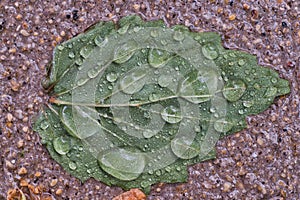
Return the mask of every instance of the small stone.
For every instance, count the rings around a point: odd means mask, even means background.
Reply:
[[[22,148],[24,145],[24,140],[19,140],[17,143],[17,147],[20,148]]]
[[[55,193],[57,195],[61,195],[63,191],[62,189],[57,189]]]
[[[241,167],[239,171],[239,175],[242,176],[246,174],[247,173],[247,169],[246,171],[244,167]]]
[[[156,192],[160,192],[161,190],[161,188],[157,188],[156,191]]]
[[[27,187],[28,185],[28,181],[24,179],[21,179],[20,182],[20,186],[23,187]]]
[[[8,169],[14,169],[15,167],[15,165],[11,162],[8,160],[6,160],[5,164]]]
[[[22,131],[26,133],[27,131],[28,133],[29,127],[28,126],[24,126],[22,129]]]
[[[37,172],[33,175],[36,177],[40,177],[41,176],[41,172],[37,171],[39,172]]]
[[[232,185],[230,182],[225,182],[223,185],[223,191],[226,192],[227,192],[231,189]]]
[[[30,35],[26,30],[22,29],[20,32],[22,35],[28,37]]]
[[[266,194],[267,192],[265,188],[266,187],[261,184],[260,183],[257,187],[258,191],[262,193],[262,194]]]
[[[243,9],[245,10],[249,10],[250,6],[249,5],[245,3],[244,5],[243,3]]]
[[[236,15],[235,14],[232,14],[229,16],[229,20],[232,21],[236,19]]]
[[[53,187],[57,184],[58,180],[59,179],[52,179],[50,183],[50,186]]]
[[[22,19],[22,15],[20,14],[19,13],[16,17],[17,20],[21,20]]]
[[[18,91],[21,85],[17,82],[14,80],[12,80],[10,81],[11,85],[11,89],[14,91]]]
[[[66,35],[65,31],[61,31],[60,34],[60,36],[64,37]]]
[[[22,175],[27,174],[27,169],[25,167],[21,167],[18,172],[19,175]]]
[[[14,116],[10,113],[8,113],[6,117],[7,117],[7,121],[10,122],[12,121],[13,117]]]
[[[264,142],[261,137],[259,137],[257,138],[257,142],[261,147],[264,143]]]
[[[113,198],[113,200],[146,200],[146,196],[141,190],[137,189],[130,189],[132,190],[123,193],[118,196]]]

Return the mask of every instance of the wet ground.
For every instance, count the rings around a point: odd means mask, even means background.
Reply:
[[[136,13],[146,20],[163,19],[167,25],[182,24],[194,31],[213,31],[221,34],[224,46],[231,49],[243,50],[256,55],[260,64],[278,71],[280,77],[289,80],[291,87],[291,94],[276,99],[273,105],[263,113],[247,118],[248,128],[241,132],[225,138],[217,143],[218,158],[214,160],[189,167],[189,182],[180,184],[160,184],[154,185],[148,199],[276,199],[300,199],[300,110],[299,98],[300,70],[300,2],[289,0],[250,0],[233,0],[187,1],[123,1],[117,0],[112,3],[105,1],[71,1],[1,0],[0,5],[0,115],[1,136],[0,151],[1,158],[0,167],[0,199],[5,198],[8,190],[18,188],[33,199],[40,197],[58,199],[109,199],[123,192],[120,188],[110,187],[92,179],[84,183],[66,173],[50,156],[40,141],[38,134],[32,131],[32,122],[48,97],[40,85],[40,81],[46,74],[45,66],[52,58],[53,47],[58,44],[74,36],[100,20],[117,20],[126,15]]]

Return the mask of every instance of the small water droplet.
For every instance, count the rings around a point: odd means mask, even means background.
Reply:
[[[61,136],[62,137],[58,137],[53,140],[53,147],[57,153],[62,154],[60,155],[64,155],[68,153],[70,149],[70,143],[69,139]]]
[[[64,46],[60,45],[59,46],[58,44],[57,49],[61,51],[64,49]]]
[[[176,31],[173,36],[173,39],[180,42],[181,41],[183,40],[185,36],[184,35],[182,32],[178,31]]]
[[[224,119],[226,118],[222,118],[220,119],[216,121],[215,121],[214,125],[214,129],[219,132],[224,133],[225,133],[231,130],[233,126],[232,122],[231,121]]]
[[[93,48],[92,46],[86,46],[82,48],[81,47],[80,54],[83,58],[87,58],[90,54]]]
[[[151,66],[155,68],[159,68],[165,66],[165,65],[168,61],[168,60],[171,55],[166,51],[158,49],[151,49],[148,56],[148,61]]]
[[[101,46],[104,40],[104,38],[99,35],[95,37],[94,41],[97,46]]]
[[[68,55],[70,57],[68,58],[72,58],[71,59],[75,57],[75,53],[71,51],[70,51]]]
[[[180,122],[182,119],[182,117],[180,109],[176,107],[171,105],[172,106],[169,106],[163,109],[161,113],[162,118],[167,122],[172,124]]]
[[[160,99],[160,95],[159,95],[156,93],[151,93],[148,98],[150,101],[156,101]]]
[[[163,75],[159,76],[158,80],[158,84],[162,87],[168,87],[169,85],[172,81],[172,77],[168,75]]]
[[[114,62],[119,63],[119,64],[124,63],[130,59],[134,54],[138,47],[137,43],[133,40],[131,40],[123,44],[116,48],[116,49],[114,53]]]
[[[147,74],[148,73],[147,69],[141,68],[135,68],[134,70],[130,72],[122,78],[119,84],[121,90],[125,93],[129,94],[133,94],[141,90],[143,87],[145,83],[145,79],[144,78]]]
[[[236,101],[242,97],[246,89],[246,87],[245,83],[241,80],[237,79],[238,80],[229,80],[225,85],[223,90],[223,94],[226,99],[231,102],[232,102]]]
[[[245,61],[242,59],[241,58],[238,62],[239,65],[241,66],[245,64]]]
[[[77,85],[80,86],[84,85],[89,79],[83,78],[82,78],[77,81]]]
[[[107,81],[111,82],[115,82],[117,80],[118,76],[116,73],[112,72],[111,72],[107,74],[106,77]]]
[[[253,106],[254,102],[252,101],[244,101],[243,104],[244,107],[248,108],[252,106]]]
[[[272,97],[276,96],[277,92],[277,88],[275,87],[268,87],[264,95],[267,97]]]
[[[89,78],[95,78],[99,73],[99,68],[97,67],[90,69],[87,74]]]
[[[194,131],[198,133],[201,131],[201,126],[200,125],[196,125],[195,127],[194,125]]]
[[[244,114],[244,110],[241,109],[239,110],[238,111],[239,114]]]
[[[83,62],[82,58],[77,58],[75,61],[75,65],[76,63],[79,67],[80,66],[84,63]],[[80,69],[81,69],[81,68],[80,67]]]
[[[271,81],[273,83],[277,83],[278,79],[276,78],[272,78]]]
[[[49,123],[46,121],[42,121],[40,126],[41,128],[41,129],[45,130],[49,127]]]
[[[152,30],[150,33],[151,37],[155,37],[154,38],[158,36],[159,34],[158,30]]]
[[[117,32],[122,35],[126,33],[127,33],[128,29],[130,25],[131,24],[127,24],[123,26],[124,27],[119,28]]]
[[[69,163],[69,168],[72,170],[76,170],[77,166],[77,164],[75,162],[71,161]]]
[[[211,60],[216,59],[218,56],[219,55],[217,47],[212,43],[207,43],[209,44],[205,44],[202,48],[202,52],[205,57]]]

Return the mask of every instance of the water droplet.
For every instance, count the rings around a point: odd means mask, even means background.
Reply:
[[[238,111],[239,114],[244,114],[244,110],[241,109],[239,110]]]
[[[182,32],[178,31],[176,31],[173,36],[173,39],[180,42],[181,41],[183,40],[185,36],[184,35]]]
[[[151,101],[156,101],[160,99],[160,95],[156,94],[158,93],[153,93],[151,94],[150,94],[148,99]]]
[[[134,32],[136,32],[136,33],[142,29],[142,27],[137,26],[133,28]]]
[[[89,78],[95,78],[99,73],[100,72],[98,67],[96,67],[94,68],[89,70],[87,74]]]
[[[151,66],[155,68],[159,68],[164,66],[168,61],[169,57],[171,56],[167,51],[156,49],[151,49],[148,56],[148,61]]]
[[[70,142],[68,138],[64,137],[60,136],[62,137],[58,137],[53,140],[53,147],[57,153],[62,154],[60,155],[64,155],[68,153],[70,149]]]
[[[82,78],[77,81],[77,85],[80,86],[84,85],[89,79],[85,78]]]
[[[111,72],[107,74],[106,77],[107,81],[111,82],[115,82],[117,80],[118,76],[116,73],[112,72]]]
[[[264,95],[267,97],[272,97],[276,96],[277,92],[277,88],[275,87],[268,87]]]
[[[77,164],[75,162],[71,161],[69,163],[69,168],[72,170],[76,170],[77,166]]]
[[[272,83],[276,83],[278,81],[277,78],[272,78],[271,81]]]
[[[131,71],[126,75],[122,78],[119,84],[121,90],[125,93],[129,94],[133,94],[141,90],[143,87],[145,83],[145,79],[144,77],[148,74],[147,69],[141,68],[135,68],[135,69]]]
[[[253,106],[254,102],[255,101],[244,101],[243,104],[244,107],[248,108],[252,106]]]
[[[222,119],[217,119],[219,120],[215,121],[214,125],[214,129],[219,132],[224,133],[225,133],[231,130],[233,126],[232,122],[228,120],[224,119],[226,118],[220,118]]]
[[[200,132],[201,130],[201,126],[199,125],[195,125],[194,128],[195,133],[196,132]]]
[[[116,49],[114,53],[114,62],[119,63],[119,64],[124,63],[130,59],[133,55],[137,49],[138,47],[137,43],[133,40],[131,40],[126,43],[122,45],[121,45],[117,48]]]
[[[219,53],[218,54],[218,50],[216,46],[212,43],[207,43],[209,44],[205,44],[202,48],[202,52],[205,57],[211,60],[215,59],[217,58]]]
[[[158,30],[152,30],[150,33],[151,37],[155,37],[154,38],[158,36],[159,34]]]
[[[157,134],[157,132],[155,129],[154,131],[149,129],[147,129],[143,131],[143,137],[148,138],[150,138]]]
[[[178,157],[184,159],[190,159],[199,155],[200,151],[200,146],[198,142],[193,142],[193,139],[189,138],[184,136],[185,137],[180,137],[176,138],[171,141],[171,148],[174,154]]]
[[[162,118],[167,122],[172,124],[180,122],[182,119],[181,113],[180,109],[176,107],[171,105],[172,106],[169,106],[163,109],[161,113]]]
[[[99,164],[102,169],[109,174],[121,180],[125,180],[127,181],[136,179],[143,172],[145,165],[145,159],[143,155],[144,154],[131,152],[124,149],[118,148],[116,148],[103,153],[103,154],[99,156],[98,161]]]
[[[130,25],[128,24],[124,25],[123,27],[119,28],[117,32],[122,35],[126,33],[127,33],[128,29]]]
[[[245,64],[245,61],[242,59],[241,58],[238,62],[239,65],[241,66]]]
[[[64,46],[60,45],[59,46],[58,44],[57,49],[61,51],[64,49]]]
[[[93,47],[91,46],[86,46],[82,48],[81,47],[80,54],[83,58],[87,58],[90,54],[93,49]]]
[[[179,90],[179,95],[183,98],[195,104],[198,104],[209,100],[211,96],[209,93],[209,92],[206,81],[208,80],[203,80],[204,77],[198,77],[197,74],[192,72],[180,82],[178,90]],[[209,78],[211,77],[206,77],[206,79]]]
[[[68,57],[69,55],[69,59],[70,57],[71,59],[75,57],[75,53],[71,51],[70,50]]]
[[[161,44],[165,46],[168,44],[166,40],[161,40]]]
[[[168,87],[171,82],[172,84],[172,77],[169,75],[163,75],[159,76],[158,80],[158,84],[162,87]]]
[[[48,122],[46,121],[42,121],[40,127],[41,129],[46,130],[49,126]]]
[[[75,61],[75,65],[76,63],[79,67],[80,66],[84,63],[83,62],[82,58],[77,58]]]
[[[99,35],[95,37],[94,41],[97,46],[101,46],[104,40],[104,38]]]
[[[236,101],[242,97],[246,89],[246,85],[245,84],[243,81],[238,79],[239,80],[229,80],[225,85],[223,90],[223,94],[226,99],[231,102],[232,102]]]

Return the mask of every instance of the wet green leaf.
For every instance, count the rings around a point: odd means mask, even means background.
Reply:
[[[43,83],[51,96],[49,103],[35,125],[35,130],[40,134],[52,157],[73,175],[84,181],[91,177],[110,185],[120,186],[126,189],[140,188],[149,193],[151,185],[158,182],[181,182],[187,180],[187,166],[215,157],[214,146],[220,137],[239,131],[246,127],[245,117],[262,112],[272,103],[275,97],[289,93],[289,85],[287,81],[279,78],[278,74],[271,69],[259,66],[254,56],[240,51],[226,50],[222,47],[219,35],[212,33],[192,33],[184,26],[165,27],[162,21],[145,22],[135,15],[121,19],[117,27],[111,22],[101,22],[78,36],[61,44],[56,47],[50,73]]]

